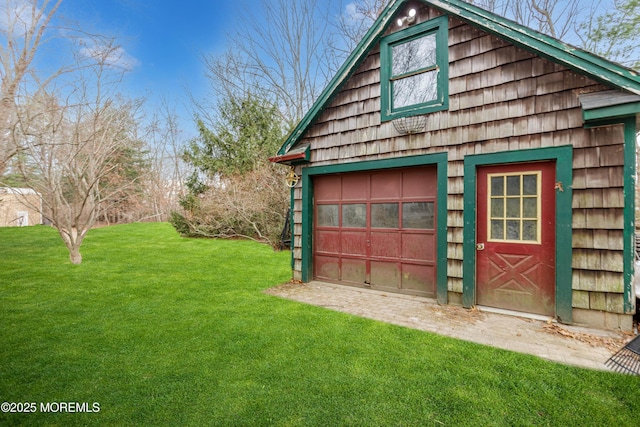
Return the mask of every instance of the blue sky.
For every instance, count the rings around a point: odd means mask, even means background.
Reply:
[[[132,70],[122,91],[133,97],[147,96],[149,109],[165,98],[182,118],[182,125],[189,136],[195,136],[195,126],[192,119],[187,91],[193,93],[196,98],[202,98],[208,89],[204,66],[201,62],[201,54],[221,54],[226,48],[226,36],[240,21],[240,14],[247,9],[255,16],[259,16],[260,0],[237,0],[233,1],[211,0],[63,0],[58,15],[78,23],[81,28],[92,33],[115,37],[122,48],[121,54]],[[342,0],[342,6],[347,11],[351,0]],[[45,57],[50,60],[51,51]],[[604,4],[612,0],[603,0]]]
[[[186,122],[190,122],[188,105],[187,89],[195,94],[203,90],[207,84],[200,58],[202,54],[222,52],[225,47],[225,35],[232,28],[238,2],[209,0],[63,0],[59,13],[66,19],[77,21],[84,30],[115,37],[122,48],[123,59],[131,65],[132,71],[127,78],[126,90],[130,96],[147,96],[150,104],[157,102],[163,97],[173,104]],[[242,0],[242,4],[259,3],[259,0]],[[190,127],[192,123],[182,123]]]

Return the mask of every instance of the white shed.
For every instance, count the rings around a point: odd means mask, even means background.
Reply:
[[[26,188],[6,188],[0,188],[0,226],[4,227],[11,226],[29,226],[42,224],[41,205],[41,195],[32,189]]]

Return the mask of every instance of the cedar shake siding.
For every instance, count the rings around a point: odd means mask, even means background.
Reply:
[[[552,147],[571,147],[573,182],[556,182],[556,191],[572,190],[571,207],[571,304],[574,322],[609,328],[630,329],[632,312],[625,277],[633,267],[625,267],[625,128],[622,120],[596,123],[586,127],[580,100],[581,95],[615,89],[525,49],[433,7],[426,2],[407,2],[399,14],[411,7],[417,9],[418,24],[448,15],[448,108],[426,114],[426,126],[418,133],[403,135],[397,131],[392,120],[383,122],[381,114],[381,61],[380,42],[375,43],[357,67],[327,102],[292,147],[310,147],[309,163],[295,165],[296,171],[301,176],[305,167],[335,165],[440,153],[446,153],[447,189],[446,214],[446,235],[446,257],[447,302],[463,304],[464,257],[465,157],[474,155],[511,152]],[[293,191],[293,263],[294,279],[303,279],[303,188],[298,184]],[[382,37],[404,29],[392,24]]]

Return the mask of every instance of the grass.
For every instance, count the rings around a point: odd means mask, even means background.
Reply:
[[[289,279],[289,254],[247,241],[182,240],[168,224],[137,224],[92,230],[82,248],[84,264],[71,266],[64,247],[53,229],[43,227],[0,229],[0,402],[36,402],[38,414],[0,413],[0,425],[147,425],[296,426],[319,425],[392,426],[529,425],[571,426],[636,425],[640,407],[640,378],[570,367],[523,355],[351,316],[270,296],[261,291]],[[99,413],[41,413],[39,404],[49,402],[98,402]]]

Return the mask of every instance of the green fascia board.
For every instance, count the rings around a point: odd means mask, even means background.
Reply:
[[[283,155],[301,138],[308,128],[315,120],[325,107],[337,93],[341,87],[353,74],[393,21],[394,16],[397,11],[407,0],[396,0],[388,5],[368,31],[316,101],[312,107],[293,130],[278,152],[278,155]]]
[[[559,40],[477,7],[458,0],[427,0],[426,2],[446,13],[455,16],[492,34],[509,41],[516,45],[569,68],[581,74],[586,75],[604,84],[626,90],[633,93],[640,94],[640,75],[635,71],[586,51],[572,46]]]
[[[476,301],[476,203],[477,189],[476,172],[478,166],[514,163],[542,161],[556,161],[556,181],[563,184],[556,189],[556,316],[562,323],[572,323],[572,213],[573,151],[572,146],[563,146],[524,150],[518,150],[500,153],[483,154],[466,156],[464,160],[464,208],[463,219],[464,223],[463,238],[463,306],[469,308],[474,306]]]
[[[589,122],[597,120],[604,120],[608,119],[635,116],[640,113],[640,103],[631,103],[627,104],[624,104],[591,109],[587,110],[583,110],[583,119],[585,122]]]
[[[438,303],[447,304],[447,207],[448,157],[447,153],[432,154],[377,160],[330,165],[305,167],[302,172],[302,204],[303,208],[302,235],[302,269],[301,274],[303,283],[312,279],[312,246],[313,232],[312,228],[313,220],[313,202],[314,194],[312,177],[318,175],[357,172],[417,166],[436,165],[437,169],[437,228],[436,232],[437,238],[437,278],[436,291]]]

